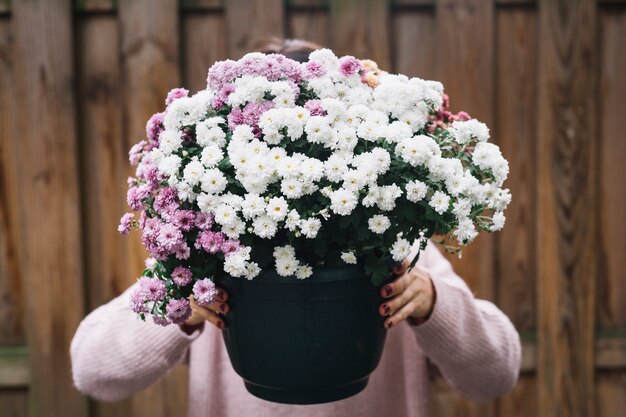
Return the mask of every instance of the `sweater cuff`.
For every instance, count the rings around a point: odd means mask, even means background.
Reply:
[[[451,338],[450,332],[454,333],[454,330],[462,312],[459,311],[460,304],[455,290],[461,290],[447,284],[445,281],[431,277],[436,296],[436,300],[429,318],[420,323],[419,321],[413,322],[411,327],[418,339],[418,343],[422,346],[435,346],[439,349],[445,349]]]

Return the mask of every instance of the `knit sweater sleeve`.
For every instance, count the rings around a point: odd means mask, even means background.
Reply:
[[[422,265],[430,274],[436,293],[436,301],[431,315],[427,321],[417,326],[412,326],[419,347],[438,369],[446,381],[461,395],[474,401],[488,401],[512,389],[517,382],[521,361],[521,345],[519,335],[508,317],[491,302],[475,299],[465,282],[454,272],[451,265],[433,244],[429,244],[425,251]]]
[[[78,390],[96,399],[107,401],[115,401],[123,399],[147,387],[164,375],[168,370],[185,359],[189,345],[200,333],[199,329],[189,336],[180,330],[179,326],[172,325],[164,327],[158,326],[149,321],[143,322],[130,310],[129,302],[131,287],[121,295],[90,313],[80,324],[71,343],[70,350],[74,383]]]

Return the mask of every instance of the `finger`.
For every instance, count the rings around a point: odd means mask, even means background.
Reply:
[[[204,320],[209,322],[214,325],[220,329],[222,329],[225,327],[225,323],[223,319],[214,311],[207,308],[198,306],[196,310],[195,310]]]
[[[228,303],[217,302],[204,306],[200,306],[209,309],[219,314],[225,314],[229,312],[230,308],[228,304]]]
[[[407,287],[413,279],[412,275],[409,273],[404,273],[403,275],[391,282],[383,286],[380,291],[381,296],[385,298],[389,298],[395,295],[402,293]]]
[[[406,304],[412,299],[416,297],[419,293],[421,289],[420,283],[414,279],[405,290],[390,300],[380,305],[379,309],[379,313],[384,316],[388,316],[393,314]]]
[[[406,304],[399,310],[385,321],[384,326],[387,330],[395,326],[400,322],[410,316],[416,308],[416,303],[413,299]]]
[[[216,299],[218,301],[223,302],[227,301],[228,297],[228,293],[223,289],[219,287],[216,287],[217,292]]]
[[[395,264],[391,269],[392,273],[395,275],[401,275],[405,273],[410,263],[409,263],[408,259],[405,259],[404,261],[398,264]]]

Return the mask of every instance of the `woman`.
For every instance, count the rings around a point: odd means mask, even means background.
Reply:
[[[493,303],[475,299],[463,280],[455,274],[450,264],[430,242],[421,255],[416,267],[407,272],[406,263],[394,270],[395,280],[380,290],[385,301],[378,307],[389,333],[380,364],[372,375],[367,389],[352,397],[332,403],[305,406],[277,404],[258,399],[247,392],[240,377],[232,369],[220,332],[224,325],[223,316],[228,313],[227,294],[220,290],[218,302],[206,308],[193,305],[193,313],[183,326],[160,327],[138,320],[129,307],[130,290],[88,315],[79,326],[71,346],[74,382],[79,390],[97,399],[112,401],[123,399],[152,384],[174,366],[181,363],[189,363],[189,416],[251,417],[262,416],[363,416],[425,417],[430,415],[429,394],[429,377],[435,370],[461,395],[476,401],[486,401],[504,393],[515,385],[520,367],[521,350],[519,336],[509,319]],[[264,51],[281,53],[302,62],[318,46],[300,41],[272,42]]]

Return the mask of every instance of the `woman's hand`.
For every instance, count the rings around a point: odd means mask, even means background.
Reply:
[[[216,298],[216,302],[208,306],[201,306],[197,304],[192,296],[189,298],[192,311],[191,315],[180,328],[188,334],[189,334],[201,327],[206,320],[211,323],[221,330],[225,325],[223,318],[223,315],[229,311],[229,307],[226,301],[228,299],[228,295],[226,291],[220,288],[217,288],[218,292]]]
[[[387,330],[401,321],[408,318],[412,320],[414,324],[420,324],[426,321],[430,315],[433,309],[435,301],[435,291],[430,277],[428,273],[416,266],[411,269],[411,271],[407,271],[410,261],[406,259],[402,264],[397,266],[392,269],[393,274],[398,278],[382,287],[381,292],[382,298],[390,299],[379,306],[379,313],[387,318],[384,325]]]

